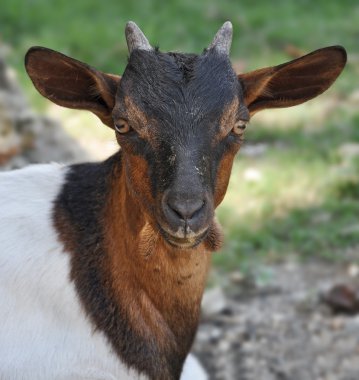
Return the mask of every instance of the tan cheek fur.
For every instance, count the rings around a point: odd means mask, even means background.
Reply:
[[[228,185],[233,164],[234,157],[236,152],[226,152],[222,158],[218,168],[217,174],[215,191],[214,198],[215,208],[223,201]]]
[[[216,207],[221,203],[225,195],[228,185],[235,155],[238,151],[236,149],[229,151],[225,152],[219,164],[217,172],[216,185],[214,197],[214,203]],[[234,126],[237,121],[237,112],[239,105],[239,101],[237,97],[224,111],[220,121],[220,131],[215,142],[216,143],[225,137],[231,130]]]
[[[124,103],[127,115],[130,115],[129,122],[132,127],[137,131],[142,138],[149,138],[149,131],[148,127],[152,122],[144,112],[140,110],[131,97],[125,96]]]
[[[233,127],[237,120],[237,111],[239,106],[239,102],[238,98],[235,98],[225,109],[220,120],[220,129],[216,141],[219,141],[225,137],[230,131]]]
[[[142,157],[137,155],[127,154],[124,159],[125,163],[125,168],[126,182],[130,188],[131,191],[143,202],[152,202],[153,200],[151,189],[149,174],[149,170],[147,161]]]

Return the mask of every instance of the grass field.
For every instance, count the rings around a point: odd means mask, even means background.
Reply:
[[[303,0],[270,2],[265,0],[251,1],[178,0],[174,1],[108,1],[101,3],[92,0],[75,2],[35,0],[2,0],[0,16],[0,38],[12,48],[9,58],[34,105],[41,111],[55,110],[36,95],[24,73],[22,61],[26,50],[33,45],[43,45],[76,57],[104,71],[120,73],[126,64],[127,51],[123,31],[126,20],[132,19],[137,22],[154,45],[159,44],[161,49],[199,52],[206,47],[221,24],[228,19],[234,23],[233,63],[245,71],[290,60],[294,52],[308,52],[320,47],[338,44],[345,46],[349,55],[349,61],[344,73],[328,93],[305,105],[288,110],[268,111],[253,118],[248,131],[243,151],[236,160],[228,194],[218,213],[227,237],[223,252],[214,256],[215,264],[224,269],[248,268],[262,260],[279,260],[289,255],[341,260],[349,250],[359,250],[359,38],[359,1]],[[57,111],[70,132],[79,139],[94,136],[102,142],[112,138],[94,119],[69,111]],[[74,120],[83,124],[74,127]]]

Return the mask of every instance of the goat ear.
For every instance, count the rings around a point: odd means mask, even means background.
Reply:
[[[115,94],[121,77],[100,72],[86,64],[64,55],[58,52],[42,47],[32,47],[27,53],[25,59],[25,64],[26,70],[32,81],[35,87],[42,95],[58,105],[70,108],[90,110],[100,118],[103,123],[113,128],[113,121],[111,115],[115,102]]]
[[[319,95],[328,89],[336,79],[344,68],[346,61],[346,52],[344,48],[339,46],[334,46],[317,50],[307,55],[289,62],[273,67],[266,68],[243,74],[237,76],[242,85],[244,90],[244,99],[251,115],[265,108],[274,108],[289,107],[303,103]]]

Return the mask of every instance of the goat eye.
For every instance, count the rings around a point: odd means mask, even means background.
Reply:
[[[123,134],[124,134],[130,131],[131,129],[131,128],[126,120],[122,119],[118,119],[115,123],[115,129],[118,133]]]
[[[240,120],[236,122],[232,130],[234,134],[242,134],[244,131],[248,123],[248,121],[244,120]]]

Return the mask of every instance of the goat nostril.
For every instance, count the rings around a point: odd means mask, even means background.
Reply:
[[[201,199],[201,200],[184,201],[176,200],[168,200],[167,204],[170,209],[175,213],[177,217],[183,220],[187,220],[191,219],[202,210],[203,206],[204,208],[205,201]]]
[[[185,219],[181,213],[176,207],[169,204],[168,203],[169,208],[175,213],[177,217],[181,219]]]

